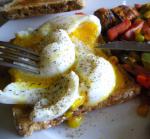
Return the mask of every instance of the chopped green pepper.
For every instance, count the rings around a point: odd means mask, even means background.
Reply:
[[[141,33],[139,33],[135,35],[135,40],[139,42],[144,42],[145,38],[144,37]]]

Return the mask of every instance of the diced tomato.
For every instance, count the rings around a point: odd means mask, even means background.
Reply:
[[[126,31],[131,25],[131,21],[127,19],[125,20],[121,23],[109,29],[107,33],[109,40],[111,41],[115,40],[118,36]]]
[[[144,22],[143,20],[139,19],[135,20],[135,21],[129,29],[125,32],[124,37],[125,39],[129,41],[130,40],[134,40],[135,38],[135,34],[136,30],[141,30],[143,28]]]
[[[139,84],[144,87],[148,89],[150,89],[150,76],[146,75],[137,75],[136,79]]]

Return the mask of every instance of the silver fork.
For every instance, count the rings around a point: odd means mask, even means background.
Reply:
[[[4,5],[12,2],[14,0],[0,0],[0,6],[4,6]]]
[[[39,74],[39,68],[38,63],[40,59],[38,54],[35,52],[29,49],[25,48],[15,45],[11,44],[7,42],[0,41],[0,65],[3,66],[9,67],[11,68],[15,68],[29,72],[36,74]]]

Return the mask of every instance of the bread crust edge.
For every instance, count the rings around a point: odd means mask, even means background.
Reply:
[[[19,135],[24,136],[30,136],[35,131],[46,129],[56,126],[62,123],[66,120],[65,116],[60,117],[56,119],[50,121],[40,122],[32,122],[29,118],[29,113],[31,112],[27,112],[29,109],[29,107],[21,108],[17,106],[15,106],[12,108],[14,120],[17,131]],[[98,104],[97,106],[93,107],[82,107],[75,111],[73,115],[76,116],[80,115],[84,115],[89,112],[93,110],[94,110],[110,106],[121,103],[128,101],[134,98],[140,94],[140,87],[136,84],[130,84],[132,85],[127,88],[129,89],[126,89],[122,90],[122,93],[118,95],[118,93],[114,93],[110,96],[104,101]]]
[[[69,0],[65,1],[64,3],[64,1],[57,3],[51,3],[49,2],[37,5],[33,5],[19,6],[19,7],[17,6],[12,8],[8,8],[8,7],[3,9],[1,12],[1,13],[4,18],[11,19],[17,19],[29,17],[38,16],[46,14],[51,14],[65,12],[76,10],[82,9],[85,5],[85,4],[84,0]]]

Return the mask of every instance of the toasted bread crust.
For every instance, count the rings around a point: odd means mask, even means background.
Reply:
[[[31,135],[34,131],[39,130],[45,129],[56,126],[60,124],[66,120],[65,116],[60,117],[54,120],[43,122],[32,122],[29,118],[30,111],[33,110],[28,106],[22,107],[14,106],[12,110],[17,131],[21,136],[27,136]],[[92,107],[83,106],[78,109],[79,110],[74,111],[74,116],[83,115],[86,113],[96,109],[98,109],[116,104],[122,103],[127,101],[135,97],[139,94],[140,94],[140,87],[134,82],[132,78],[131,78],[120,68],[121,71],[124,77],[126,83],[125,86],[124,86],[118,90],[112,93],[107,99],[100,103],[96,106]]]
[[[29,118],[29,113],[26,112],[26,108],[22,108],[15,106],[14,106],[12,110],[13,112],[14,119],[16,128],[19,135],[24,136],[28,136],[32,135],[33,132],[36,131],[45,129],[56,126],[62,123],[67,119],[63,116],[51,121],[41,122],[32,122]],[[138,95],[140,91],[139,87],[135,85],[125,93],[119,96],[111,96],[105,101],[101,103],[97,106],[93,108],[85,108],[81,108],[74,112],[74,115],[78,116],[79,115],[84,115],[86,113],[92,111],[90,110],[99,109],[104,107],[113,106],[111,105],[122,103],[128,101],[133,98],[137,96]],[[27,107],[28,109],[31,107]]]
[[[82,8],[83,8],[84,4],[84,0],[55,0],[57,1],[51,0],[46,0],[43,2],[42,2],[39,0],[33,0],[36,2],[26,2],[18,3],[13,2],[11,5],[11,3],[2,8],[1,7],[1,12],[4,17],[8,19],[16,19],[28,17],[37,16],[45,14],[49,14],[56,13],[65,12],[74,10],[78,10]],[[21,0],[23,1],[25,0]]]

